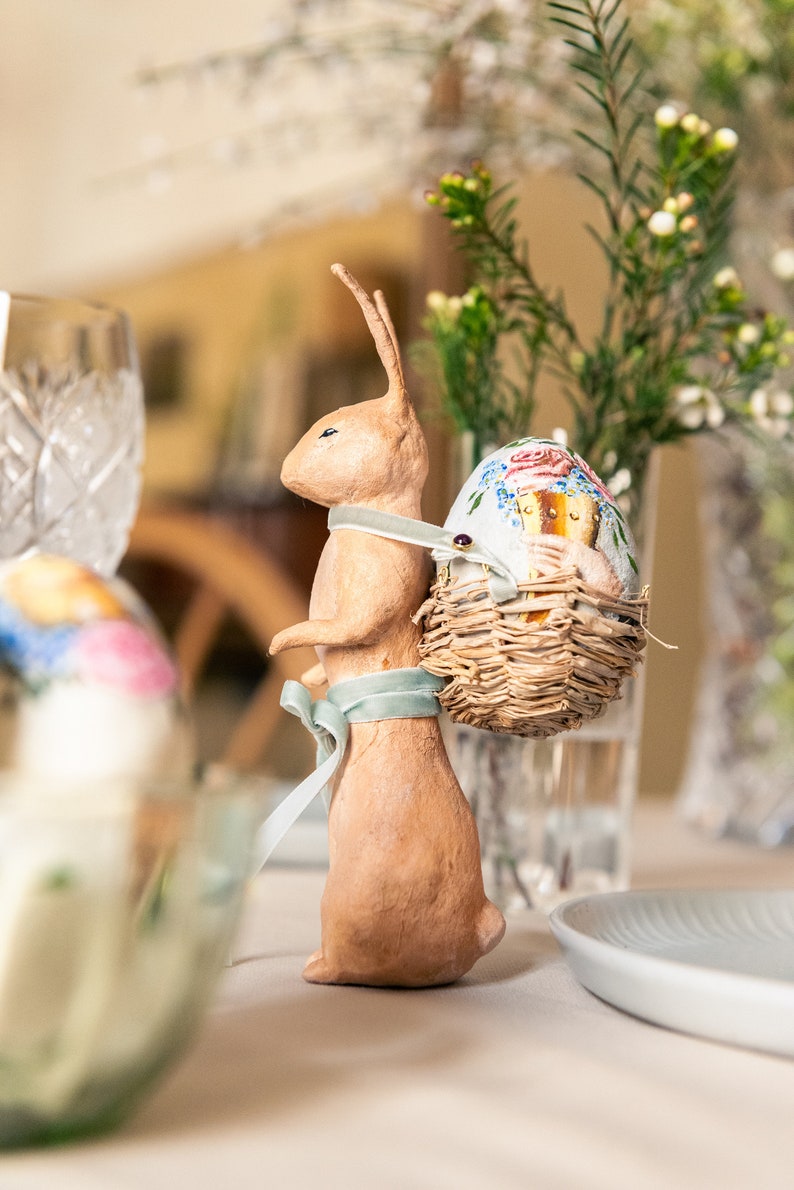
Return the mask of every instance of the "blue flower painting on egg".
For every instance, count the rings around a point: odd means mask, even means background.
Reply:
[[[603,482],[580,456],[562,444],[544,439],[526,438],[511,443],[488,456],[475,471],[461,491],[444,526],[455,533],[465,531],[498,555],[519,581],[526,577],[527,542],[538,534],[553,534],[570,542],[571,556],[583,559],[582,546],[596,552],[617,579],[624,595],[637,590],[638,578],[634,543],[621,511]]]

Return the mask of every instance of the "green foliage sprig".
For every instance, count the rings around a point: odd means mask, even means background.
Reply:
[[[463,298],[429,294],[426,324],[440,368],[442,402],[458,428],[472,431],[479,448],[533,432],[538,380],[545,372],[557,377],[570,409],[572,445],[616,487],[638,486],[653,447],[733,421],[780,436],[789,432],[794,405],[790,393],[772,384],[777,372],[790,364],[786,348],[793,338],[783,318],[754,308],[735,271],[725,263],[734,199],[732,180],[738,137],[729,127],[714,131],[701,117],[667,102],[653,113],[643,107],[642,73],[634,65],[629,20],[622,12],[622,0],[551,2],[552,19],[564,28],[579,86],[598,116],[596,131],[574,130],[591,151],[597,167],[579,177],[598,199],[602,217],[599,227],[589,227],[606,261],[607,281],[600,326],[591,342],[585,342],[567,311],[565,297],[540,284],[531,267],[528,245],[520,239],[514,187],[495,187],[489,169],[476,162],[467,173],[446,173],[426,199],[449,221],[473,284]]]

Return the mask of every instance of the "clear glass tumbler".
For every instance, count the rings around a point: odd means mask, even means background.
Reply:
[[[78,301],[13,295],[0,291],[0,558],[46,552],[69,556],[107,575],[113,574],[125,550],[139,502],[144,431],[143,396],[133,335],[126,314],[105,306]]]
[[[0,782],[0,1152],[8,1148],[65,1141],[110,1129],[127,1117],[194,1038],[220,978],[238,922],[251,865],[251,847],[260,818],[259,786],[215,771],[199,782],[36,782],[12,773]]]
[[[479,832],[486,894],[504,911],[532,908],[548,911],[573,896],[625,889],[629,885],[632,811],[636,792],[643,676],[626,679],[623,697],[610,705],[603,716],[586,723],[578,730],[546,739],[530,739],[493,733],[451,724],[448,739],[452,765],[474,812]]]

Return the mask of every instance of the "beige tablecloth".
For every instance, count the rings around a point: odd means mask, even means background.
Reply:
[[[318,904],[325,875],[320,869],[272,865],[255,881],[237,948],[248,957],[227,972],[210,1018],[190,1053],[125,1128],[96,1142],[0,1156],[0,1190],[260,1190],[265,1187],[361,1190],[708,1190],[775,1190],[794,1187],[794,1062],[672,1033],[629,1017],[598,1001],[575,983],[540,913],[512,917],[503,943],[456,987],[410,992],[308,986],[299,977],[305,958],[319,941]],[[735,844],[704,842],[677,822],[669,805],[648,803],[637,812],[635,885],[794,887],[794,851],[766,853]]]

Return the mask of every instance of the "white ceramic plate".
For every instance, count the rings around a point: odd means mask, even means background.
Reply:
[[[716,1040],[794,1057],[794,891],[672,891],[637,891],[581,897],[558,906],[550,916],[551,927],[579,981],[591,992],[617,1008],[665,1027]]]

